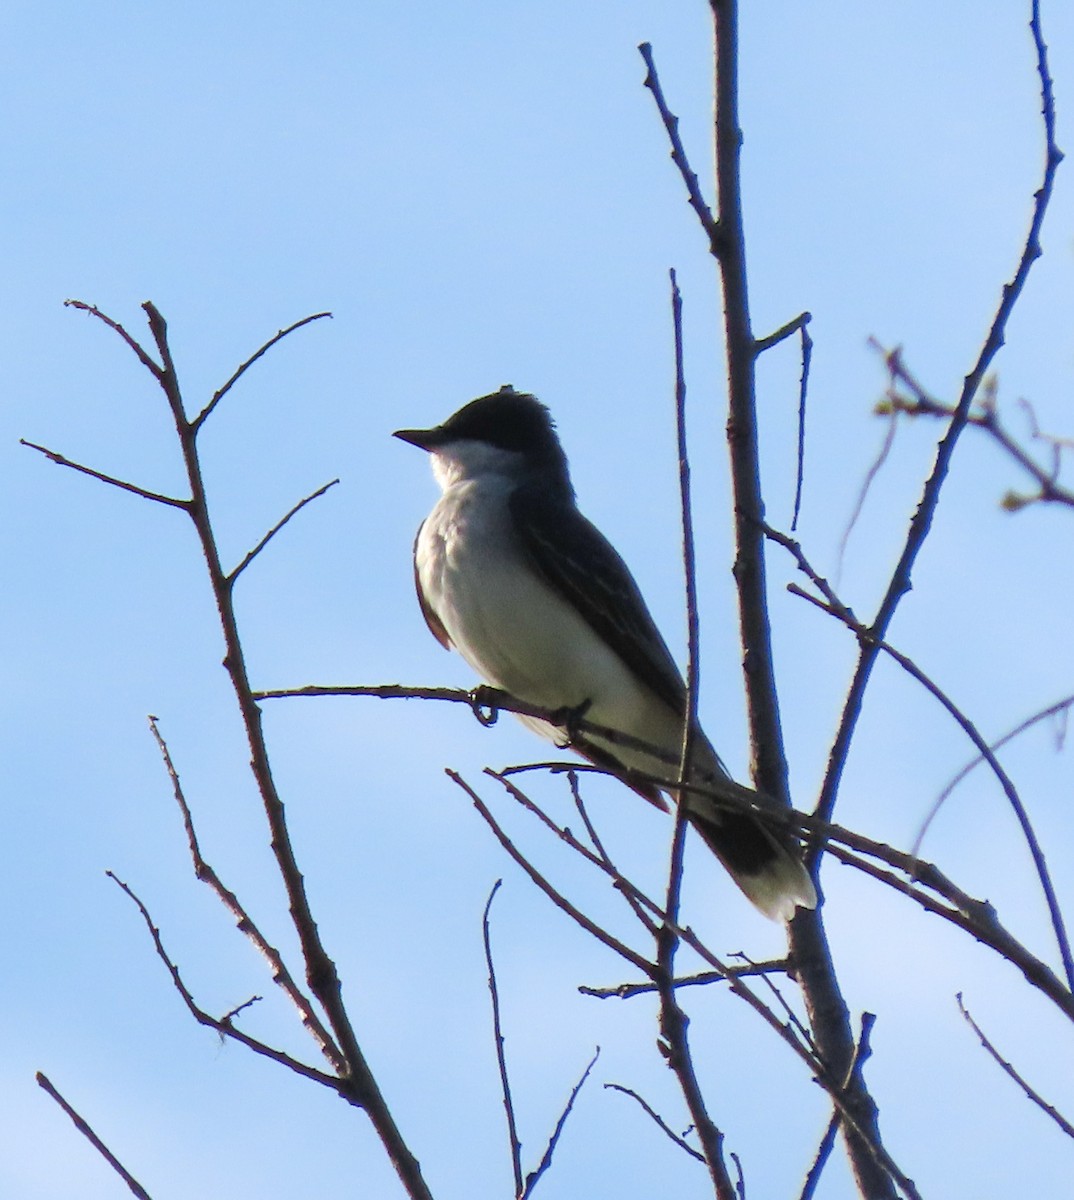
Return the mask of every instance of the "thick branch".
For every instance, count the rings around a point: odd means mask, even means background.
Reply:
[[[709,0],[715,27],[717,219],[723,236],[717,255],[724,296],[724,331],[728,376],[727,440],[730,453],[735,512],[735,580],[737,585],[753,776],[758,789],[789,807],[788,773],[779,710],[767,600],[763,529],[764,509],[761,485],[755,389],[756,344],[751,330],[741,198],[740,156],[742,140],[738,111],[737,0]],[[860,1064],[854,1065],[855,1043],[847,1007],[841,994],[820,912],[800,909],[788,926],[791,954],[796,965],[814,1036],[829,1075],[846,1082],[843,1099],[852,1118],[845,1127],[846,1146],[859,1191],[870,1200],[894,1200],[897,1174],[880,1158],[883,1151],[876,1104],[865,1085]]]

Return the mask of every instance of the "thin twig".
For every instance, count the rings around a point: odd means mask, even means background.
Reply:
[[[691,168],[679,134],[679,119],[670,110],[663,95],[650,44],[642,43],[637,47],[646,65],[646,75],[643,85],[651,91],[671,146],[671,157],[686,187],[689,202],[707,235],[713,254],[722,239],[722,234],[717,221],[702,194],[696,173]]]
[[[675,988],[705,985],[718,982],[725,982],[731,977],[740,978],[775,973],[788,973],[788,960],[784,958],[765,962],[748,962],[740,966],[729,964],[724,971],[705,971],[690,975],[677,977],[673,982]],[[656,986],[652,981],[646,981],[599,987],[579,984],[578,990],[580,994],[602,999],[610,998],[629,999],[654,992]]]
[[[632,1089],[616,1083],[605,1083],[604,1088],[608,1090],[614,1090],[632,1098],[653,1121],[662,1132],[673,1142],[690,1156],[705,1165],[705,1156],[693,1147],[682,1137],[674,1132],[658,1113],[651,1107],[645,1099]]]
[[[680,755],[622,731],[590,721],[562,709],[550,709],[523,701],[497,688],[482,684],[471,690],[440,687],[412,687],[396,684],[384,685],[307,685],[299,688],[269,689],[251,692],[252,699],[258,702],[269,699],[340,696],[360,696],[384,699],[425,699],[464,704],[469,707],[481,724],[488,727],[494,724],[499,711],[540,719],[561,727],[568,719],[583,753],[587,734],[596,739],[643,752],[666,763],[669,768],[667,778],[658,781],[661,787],[673,785]],[[612,774],[629,782],[634,777],[648,781],[653,777],[632,771],[614,772],[599,767],[601,773]],[[585,764],[577,764],[577,769],[586,770]]]
[[[502,883],[502,879],[497,879],[490,892],[484,910],[482,923],[483,941],[492,1009],[495,1048],[508,1129],[509,1147],[515,1186],[514,1197],[522,1196],[524,1185],[521,1157],[521,1144],[518,1136],[515,1113],[508,1075],[501,1019],[499,995],[490,941],[490,912],[493,900]]]
[[[1074,1138],[1074,1126],[1035,1090],[1013,1066],[1010,1062],[1002,1057],[963,1004],[962,992],[958,992],[956,998],[961,1014],[976,1034],[983,1047],[1004,1072],[1019,1086],[1027,1097],[1051,1118],[1068,1137]]]
[[[959,784],[979,765],[987,761],[983,755],[977,754],[945,785],[922,822],[911,848],[911,853],[916,855],[922,844],[925,834],[945,802]],[[1074,694],[1045,707],[1024,720],[1001,737],[990,743],[989,747],[993,754],[1041,721],[1053,716],[1067,713],[1074,704]]]
[[[622,874],[611,859],[582,799],[577,770],[568,770],[567,775],[569,788],[577,810],[584,824],[595,851],[604,866],[605,874],[614,879]],[[658,926],[652,919],[640,900],[629,889],[617,889],[631,909],[635,916],[644,926],[651,936],[656,937]],[[506,772],[501,772],[499,776],[505,787],[509,786],[503,778]]]
[[[269,943],[232,890],[225,886],[212,866],[204,859],[196,833],[191,812],[169,749],[159,729],[157,718],[150,716],[149,721],[150,729],[160,752],[173,789],[173,794],[180,809],[196,878],[208,885],[234,919],[239,930],[247,937],[269,966],[273,980],[289,999],[324,1056],[338,1073],[345,1073],[346,1065],[342,1055],[331,1036],[316,1013],[311,1002],[298,986],[278,950]],[[225,1025],[247,1005],[243,1004],[222,1019]]]
[[[755,353],[759,355],[773,348],[795,333],[804,329],[812,319],[812,314],[808,312],[802,312],[770,334],[755,340]]]
[[[38,1084],[59,1105],[72,1121],[77,1129],[81,1132],[126,1184],[132,1194],[140,1200],[152,1200],[149,1194],[114,1155],[85,1120],[70,1104],[55,1087],[43,1072],[38,1071],[35,1077]]]
[[[549,882],[517,848],[476,792],[457,772],[449,768],[444,771],[470,798],[479,813],[510,856],[557,907],[604,945],[624,958],[642,973],[651,976],[654,966],[583,913]]]
[[[332,317],[332,312],[325,311],[307,316],[280,330],[237,368],[231,377],[214,394],[210,401],[194,420],[192,424],[196,432],[227,393],[247,370],[276,344],[293,332],[306,325],[319,320]]]
[[[802,1021],[772,979],[773,972],[754,969],[753,974],[759,977],[762,984],[766,986],[775,998],[776,1002],[786,1015],[788,1024],[796,1030],[802,1043],[809,1047],[819,1059],[820,1053],[809,1029]],[[757,967],[746,954],[740,950],[731,956],[740,959],[749,967]]]
[[[239,576],[280,530],[304,507],[324,494],[331,488],[341,481],[337,478],[325,484],[294,505],[258,542],[231,571],[227,577],[228,583],[232,585]]]
[[[68,299],[63,302],[65,307],[69,307],[86,313],[96,318],[117,334],[132,351],[147,370],[159,381],[163,373],[163,368],[153,360],[141,345],[123,326],[94,305],[75,299]]]
[[[798,411],[796,460],[796,482],[791,524],[792,531],[796,528],[800,513],[804,479],[806,404],[813,342],[807,327],[812,318],[811,313],[803,312],[772,333],[755,341],[755,354],[759,355],[776,346],[796,332],[800,333],[801,359]]]
[[[852,534],[861,516],[872,487],[890,456],[898,429],[898,423],[893,413],[886,425],[882,442],[861,483],[850,515],[840,537],[837,550],[837,564],[835,574],[837,585],[841,578],[847,551]]]
[[[190,502],[146,489],[71,460],[59,453],[25,439],[20,439],[20,444],[41,453],[54,463],[87,475],[100,481],[148,500],[188,511]]]
[[[737,1200],[746,1200],[746,1192],[744,1172],[741,1160],[737,1152],[731,1151],[729,1155],[735,1167],[736,1171],[735,1187]]]
[[[578,1095],[589,1076],[600,1055],[599,1045],[580,1078],[573,1088],[557,1121],[541,1160],[537,1168],[526,1176],[524,1187],[520,1194],[520,1200],[528,1200],[538,1182],[551,1166],[554,1153]]]
[[[798,421],[796,456],[796,486],[791,525],[792,531],[796,529],[801,507],[804,482],[806,419],[806,407],[813,342],[806,325],[801,326],[801,368],[799,392]]]
[[[677,1079],[698,1135],[718,1200],[734,1200],[733,1186],[723,1155],[724,1136],[709,1114],[694,1065],[688,1037],[688,1018],[680,1005],[674,983],[674,963],[679,944],[678,927],[686,830],[687,798],[683,787],[675,789],[675,819],[669,856],[665,902],[665,920],[656,933],[656,971],[653,977],[659,997],[660,1049]],[[674,270],[670,272],[675,359],[675,402],[688,643],[685,702],[678,779],[681,785],[691,777],[697,717],[699,667],[699,631],[689,465],[685,421],[686,390],[682,330],[682,301]]]

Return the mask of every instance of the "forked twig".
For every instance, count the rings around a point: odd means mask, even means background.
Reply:
[[[188,803],[168,747],[159,729],[157,718],[150,716],[149,721],[150,729],[160,752],[173,789],[173,794],[180,809],[196,878],[210,887],[235,921],[238,928],[249,940],[269,966],[273,979],[295,1007],[302,1022],[334,1069],[341,1073],[345,1071],[345,1060],[308,999],[298,986],[278,950],[269,943],[234,893],[223,884],[214,868],[207,862],[202,854]],[[247,1004],[243,1004],[222,1018],[222,1023],[228,1024]]]
[[[215,1030],[221,1037],[237,1041],[256,1053],[289,1068],[296,1073],[338,1092],[347,1099],[341,1079],[310,1066],[275,1048],[252,1037],[224,1018],[216,1018],[200,1007],[182,977],[177,966],[165,949],[159,930],[144,903],[129,885],[111,871],[106,871],[107,877],[113,880],[136,906],[149,932],[157,954],[166,967],[179,994],[188,1010],[197,1022]]]
[[[823,1135],[813,1162],[805,1178],[799,1200],[810,1200],[814,1196],[824,1168],[833,1150],[836,1136],[842,1120],[842,1115],[838,1108],[834,1108]],[[850,1082],[854,1073],[871,1053],[870,1038],[872,1029],[876,1020],[875,1014],[866,1012],[862,1014],[860,1033],[844,1084],[846,1087]]]

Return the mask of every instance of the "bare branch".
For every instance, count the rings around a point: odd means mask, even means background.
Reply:
[[[572,1090],[556,1124],[540,1163],[536,1169],[527,1175],[520,1199],[525,1200],[532,1195],[534,1188],[539,1180],[551,1166],[553,1156],[566,1123],[577,1098],[600,1054],[600,1048],[598,1047],[577,1083]]]
[[[840,1109],[835,1108],[823,1135],[813,1162],[805,1179],[799,1200],[812,1200],[820,1181],[820,1177],[832,1151],[841,1121]],[[871,1053],[870,1040],[871,1031],[876,1019],[875,1014],[864,1012],[861,1018],[861,1031],[844,1085],[849,1084],[854,1072]]]
[[[1068,1137],[1074,1138],[1074,1126],[1056,1110],[1054,1106],[1043,1099],[1039,1093],[1031,1087],[1010,1062],[1002,1057],[963,1004],[962,992],[955,995],[959,1009],[963,1017],[976,1034],[983,1047],[1008,1076],[1020,1087],[1026,1096],[1051,1118]]]
[[[744,952],[740,951],[731,956],[739,959],[748,967],[755,968],[751,973],[759,978],[761,983],[769,989],[779,1006],[786,1015],[788,1025],[796,1030],[801,1041],[807,1047],[820,1059],[820,1052],[812,1036],[811,1032],[804,1024],[772,979],[773,972],[769,970],[760,970]],[[737,977],[741,978],[746,972],[739,972]]]
[[[508,1128],[510,1154],[515,1184],[514,1197],[523,1195],[524,1184],[521,1159],[521,1144],[519,1139],[507,1068],[501,1021],[499,995],[490,940],[490,911],[493,900],[503,881],[499,878],[492,887],[485,906],[482,923],[483,939],[492,1009],[495,1046],[503,1100]]]
[[[795,333],[804,330],[812,319],[812,314],[808,312],[802,312],[769,335],[755,340],[755,352],[759,355],[773,348]]]
[[[545,878],[516,847],[474,789],[455,771],[446,768],[445,773],[469,796],[475,807],[510,856],[557,907],[604,945],[624,958],[643,974],[651,975],[654,969],[653,965],[597,924],[574,905]]]
[[[590,816],[581,795],[577,771],[572,769],[567,772],[568,783],[575,805],[606,874],[615,881],[622,874],[612,861]],[[617,888],[637,918],[652,936],[656,937],[658,926],[649,915],[640,899],[627,889]],[[506,771],[498,776],[505,786],[508,786],[504,778]],[[516,790],[515,794],[522,799],[524,794]]]
[[[1074,694],[1045,707],[1024,720],[1007,733],[990,743],[989,747],[993,754],[1013,740],[1040,722],[1054,716],[1065,716],[1074,704]],[[965,765],[945,786],[933,804],[922,823],[910,852],[916,855],[924,839],[924,835],[946,801],[960,783],[979,765],[987,761],[983,755],[978,754]]]
[[[1064,917],[1042,847],[1019,794],[1012,781],[975,725],[944,691],[907,656],[876,636],[871,629],[860,625],[838,601],[820,600],[792,584],[787,589],[838,619],[854,632],[862,644],[874,644],[895,661],[936,699],[956,722],[988,764],[999,783],[1018,822],[1031,855],[1046,902],[1069,988],[1074,991],[1074,959]]]
[[[1030,27],[1035,48],[1037,73],[1040,81],[1045,153],[1040,185],[1035,193],[1030,223],[1013,277],[1002,289],[1001,296],[977,359],[964,379],[960,395],[937,449],[933,467],[909,524],[903,548],[871,628],[876,641],[861,646],[858,663],[844,703],[839,727],[829,752],[829,760],[816,815],[830,818],[871,672],[902,597],[911,589],[914,565],[928,535],[958,440],[969,422],[969,414],[991,364],[1005,340],[1008,321],[1023,291],[1034,261],[1041,256],[1040,233],[1052,194],[1056,170],[1063,156],[1055,140],[1055,110],[1047,50],[1041,30],[1039,0],[1032,0]]]
[[[159,381],[164,369],[153,360],[141,345],[128,332],[123,326],[95,306],[76,299],[64,300],[64,306],[85,312],[99,320],[116,333],[135,354],[144,367]]]
[[[687,815],[686,792],[682,786],[675,789],[674,824],[668,863],[664,921],[656,932],[656,971],[653,976],[660,1002],[659,1025],[661,1038],[658,1046],[677,1079],[701,1143],[716,1195],[721,1200],[734,1200],[733,1186],[723,1155],[724,1134],[710,1117],[695,1069],[688,1037],[688,1018],[679,1004],[674,983],[674,964],[680,941],[678,928]],[[685,421],[686,390],[682,330],[682,301],[674,270],[670,274],[675,356],[675,403],[688,644],[685,699],[678,778],[680,785],[691,779],[697,719],[699,667],[699,629],[689,465]]]
[[[325,311],[308,316],[279,331],[265,343],[249,358],[241,364],[223,386],[215,392],[210,401],[194,420],[192,424],[196,432],[227,393],[247,370],[276,344],[291,333],[312,322],[332,317],[332,313]]]
[[[854,506],[841,535],[838,546],[837,557],[836,580],[841,580],[843,566],[850,539],[864,509],[865,504],[872,486],[889,457],[894,444],[897,431],[897,423],[893,416],[887,423],[881,445],[867,471],[858,491]]]
[[[151,716],[149,724],[171,782],[175,798],[181,812],[196,879],[208,885],[234,919],[238,928],[249,940],[268,964],[273,979],[295,1007],[301,1020],[334,1070],[342,1075],[346,1069],[345,1060],[308,999],[298,986],[278,950],[267,941],[234,893],[223,884],[216,872],[203,857],[196,833],[191,812],[167,745],[160,732],[156,718]],[[225,1025],[251,1002],[248,1001],[221,1019]]]
[[[787,958],[765,962],[749,963],[740,966],[728,964],[724,971],[706,971],[686,976],[677,977],[673,982],[675,988],[706,985],[712,983],[725,982],[731,977],[741,978],[772,973],[787,973],[789,966]],[[629,999],[655,991],[656,986],[651,980],[603,987],[579,985],[578,990],[581,994],[602,999],[608,998]]]
[[[238,630],[232,590],[222,565],[206,498],[196,436],[206,410],[193,422],[188,420],[162,314],[150,301],[142,306],[162,362],[158,368],[138,346],[139,355],[153,373],[169,405],[191,491],[189,501],[183,505],[196,528],[220,620],[225,649],[224,661],[244,725],[250,752],[250,765],[261,797],[270,834],[270,842],[287,894],[292,922],[301,944],[310,989],[327,1016],[346,1069],[338,1078],[329,1077],[204,1014],[194,1003],[159,944],[159,936],[138,900],[156,943],[194,1017],[253,1048],[334,1089],[351,1104],[365,1110],[410,1200],[432,1200],[417,1159],[405,1142],[362,1051],[343,1000],[342,986],[334,961],[328,956],[310,908],[304,877],[299,869],[291,841],[284,807],[272,774],[258,706],[251,692],[243,647]],[[211,408],[245,369],[288,331],[283,331],[240,368],[210,404]],[[133,348],[138,345],[123,330],[102,316]]]
[[[75,462],[54,451],[25,439],[20,439],[20,444],[40,452],[55,464],[72,469],[103,482],[151,501],[189,511],[190,501],[176,498],[157,493]]]
[[[828,843],[826,853],[901,892],[930,912],[947,920],[991,948],[1020,971],[1028,982],[1051,1000],[1069,1018],[1074,1020],[1074,997],[1048,965],[1032,954],[1006,930],[987,901],[975,901],[954,889],[957,894],[964,897],[961,903],[945,905],[927,892],[874,865],[835,843]],[[913,865],[919,873],[925,864],[918,860]],[[930,865],[929,874],[937,870]]]
[[[384,699],[429,699],[467,705],[481,724],[487,727],[495,724],[500,711],[537,718],[565,728],[569,726],[575,744],[583,754],[587,734],[613,744],[639,750],[677,769],[679,755],[623,732],[588,720],[574,711],[561,709],[552,710],[520,700],[497,688],[482,684],[471,690],[437,687],[414,687],[392,684],[388,685],[308,685],[300,688],[262,690],[250,693],[256,703],[268,699],[305,697],[362,696]],[[635,779],[654,783],[654,777],[630,770],[617,772],[601,767],[599,771],[628,781]],[[669,769],[667,778],[655,780],[662,787],[674,786],[676,771]],[[586,764],[576,764],[576,769],[587,770]]]
[[[799,394],[797,443],[796,454],[796,485],[791,524],[792,531],[796,529],[800,514],[804,481],[806,412],[806,406],[813,342],[806,325],[801,326],[801,368]]]
[[[769,616],[764,537],[761,528],[764,513],[756,396],[757,348],[751,325],[741,184],[742,132],[739,117],[738,74],[738,0],[710,0],[715,42],[715,115],[717,220],[720,238],[712,248],[718,264],[723,296],[723,336],[727,366],[728,402],[726,437],[731,467],[735,539],[733,573],[736,585],[753,782],[759,791],[789,808],[790,790]],[[854,1042],[847,1006],[839,988],[821,911],[800,909],[788,925],[791,950],[817,1044],[821,1049],[827,1079],[840,1079],[853,1058]],[[877,1107],[858,1069],[840,1096],[847,1112],[846,1141],[850,1163],[860,1191],[872,1200],[894,1200],[896,1183],[913,1195],[913,1185],[891,1160],[882,1146]],[[815,868],[817,856],[808,856],[807,863]]]
[[[691,168],[678,131],[679,120],[669,108],[664,97],[653,58],[651,45],[643,42],[638,48],[646,66],[647,72],[643,85],[651,91],[666,130],[671,147],[671,157],[686,187],[690,205],[694,210],[709,240],[710,250],[715,254],[722,239],[722,233],[716,218],[702,195],[697,175]]]
[[[916,1199],[918,1194],[912,1182],[903,1174],[879,1141],[862,1125],[836,1078],[808,1046],[802,1043],[792,1027],[780,1019],[743,981],[744,973],[726,965],[687,927],[676,926],[676,936],[698,954],[700,958],[724,976],[732,993],[749,1005],[806,1066],[815,1082],[827,1092],[843,1114],[847,1126],[884,1173],[894,1179],[907,1195]],[[632,953],[608,934],[567,901],[518,850],[474,791],[451,770],[446,773],[468,794],[505,849],[549,898],[578,924],[629,961]],[[487,770],[554,832],[604,872],[609,869],[600,857],[548,818],[534,802],[494,772]],[[619,876],[615,885],[629,890],[662,921],[666,920],[665,913],[628,880]],[[907,857],[848,831],[841,831],[849,841],[886,853],[902,864],[908,862]],[[786,827],[814,828],[815,820],[806,815],[789,811],[781,815]],[[654,979],[656,965],[647,963],[638,968],[642,974]],[[1052,973],[1040,963],[1038,977],[1043,990],[1047,990],[1044,978]],[[971,919],[956,913],[953,918],[965,928],[973,926]],[[1015,955],[1020,952],[1025,963],[1032,958],[1010,938]],[[829,852],[852,858],[842,847],[831,846]],[[904,892],[907,886],[891,877],[891,884]],[[826,836],[833,836],[839,827],[826,827]],[[1003,930],[998,924],[987,932],[998,938],[997,930]],[[862,867],[872,874],[880,874],[867,863]],[[945,907],[925,896],[937,910]],[[1056,989],[1063,994],[1062,986],[1051,976]],[[967,897],[964,902],[969,909],[973,902]]]
[[[48,1093],[70,1118],[76,1127],[103,1157],[124,1182],[132,1194],[140,1200],[152,1200],[149,1194],[127,1170],[84,1119],[59,1092],[44,1073],[39,1071],[35,1077],[39,1086]]]
[[[342,1082],[335,1077],[320,1071],[250,1036],[226,1020],[213,1017],[199,1006],[183,980],[177,967],[164,948],[159,929],[155,924],[144,903],[129,886],[111,871],[106,871],[107,877],[113,880],[137,907],[150,934],[157,954],[166,967],[179,994],[188,1010],[198,1023],[213,1029],[223,1038],[229,1038],[239,1042],[256,1053],[287,1067],[295,1073],[334,1090],[349,1099],[342,1090]]]
[[[260,540],[231,571],[227,577],[228,584],[232,587],[238,577],[279,531],[304,507],[324,494],[332,487],[340,482],[338,478],[323,485],[293,506]]]
[[[1057,503],[1074,508],[1074,492],[1058,483],[1061,461],[1059,455],[1060,439],[1047,438],[1036,429],[1031,430],[1031,437],[1047,441],[1052,450],[1052,464],[1046,467],[1037,462],[1002,424],[996,404],[990,401],[967,414],[966,423],[986,432],[1036,483],[1037,493],[1029,497],[1008,490],[1001,504],[1009,511],[1017,511],[1034,502]],[[912,375],[894,352],[886,351],[873,342],[884,354],[894,380],[903,386],[909,394],[899,393],[894,387],[890,388],[884,401],[875,407],[879,414],[925,416],[948,420],[954,416],[955,409],[931,396]]]
[[[632,1098],[653,1121],[666,1136],[690,1156],[705,1165],[705,1156],[693,1147],[682,1137],[674,1132],[653,1108],[634,1090],[616,1083],[605,1083],[604,1088],[608,1090],[614,1090]]]

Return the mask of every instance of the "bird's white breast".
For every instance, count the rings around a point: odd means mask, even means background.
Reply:
[[[416,565],[422,589],[458,651],[484,680],[530,703],[553,710],[590,702],[587,718],[651,742],[677,744],[681,735],[677,718],[643,686],[575,610],[533,571],[516,537],[508,505],[513,481],[493,473],[453,479],[439,472],[445,492],[422,527],[416,547]],[[544,736],[560,741],[563,734],[545,723],[525,721]]]

